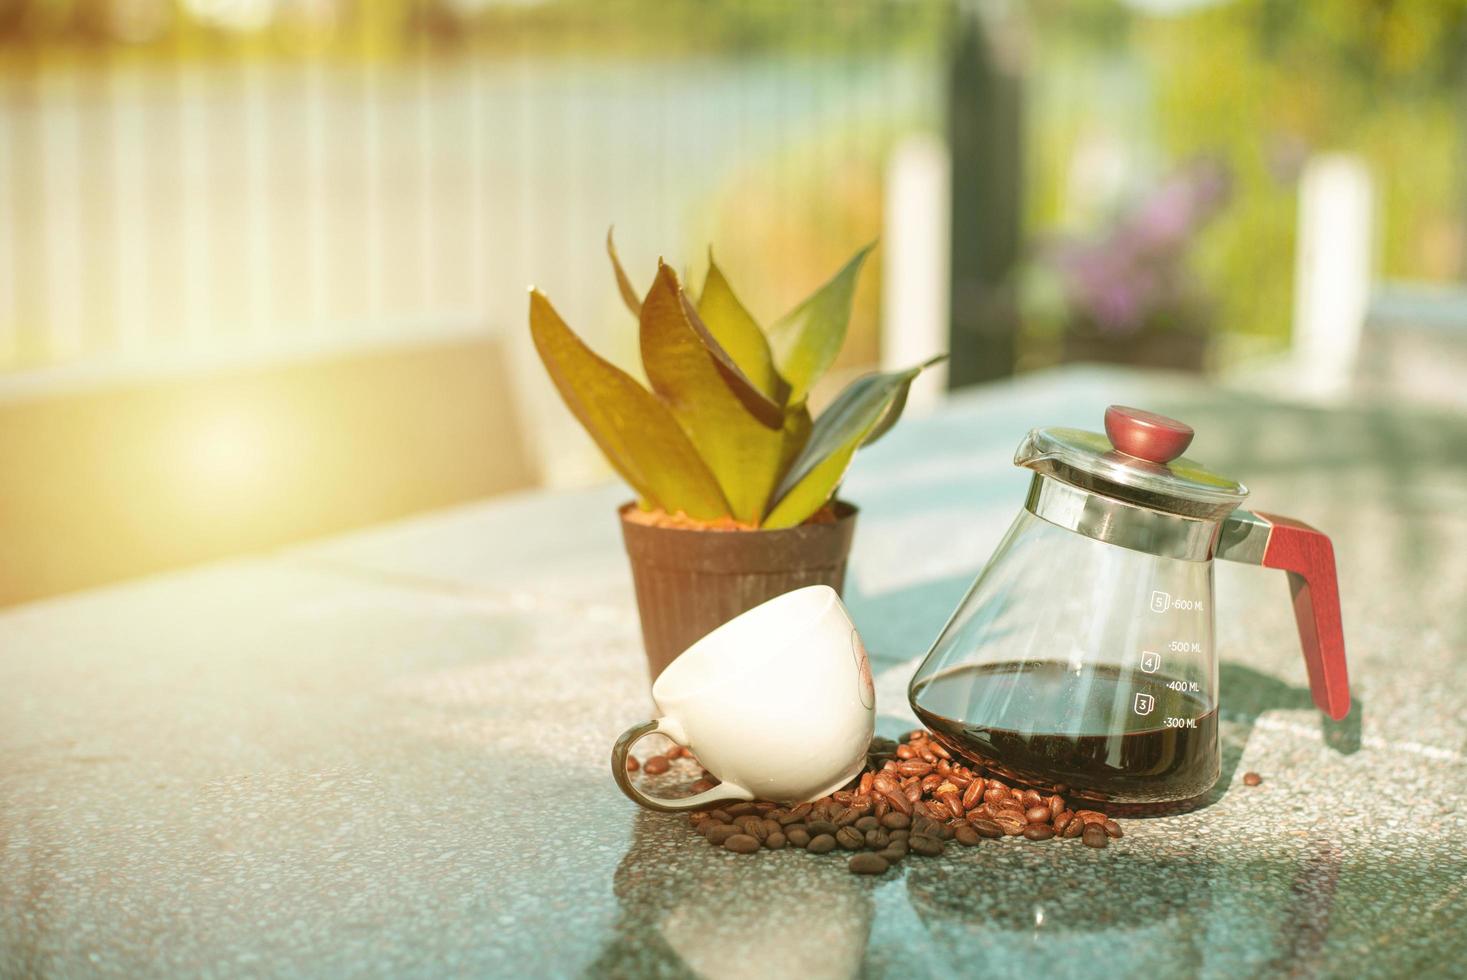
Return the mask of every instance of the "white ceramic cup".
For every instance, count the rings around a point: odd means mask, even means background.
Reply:
[[[661,672],[651,691],[661,717],[626,731],[613,747],[611,765],[618,786],[634,801],[656,811],[700,810],[724,802],[758,799],[787,803],[808,802],[841,788],[863,768],[875,725],[875,695],[868,655],[836,591],[820,584],[788,592],[747,611],[697,641]],[[691,749],[701,765],[721,781],[715,788],[678,800],[643,794],[627,775],[626,759],[636,740],[657,732]]]

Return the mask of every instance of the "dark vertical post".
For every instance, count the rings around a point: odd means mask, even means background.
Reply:
[[[951,61],[948,97],[948,134],[952,157],[951,202],[950,389],[1014,374],[1019,323],[1015,277],[1021,244],[1023,134],[1020,78],[1013,57],[1006,58],[972,3],[960,3],[957,8],[958,28]]]

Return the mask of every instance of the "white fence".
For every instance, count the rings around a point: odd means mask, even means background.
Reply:
[[[124,360],[148,363],[201,351],[265,350],[358,339],[467,321],[498,328],[522,322],[526,284],[545,286],[572,321],[593,331],[612,299],[601,242],[607,225],[616,223],[625,254],[643,265],[671,247],[697,257],[710,230],[702,210],[731,176],[755,172],[776,197],[804,192],[781,177],[790,146],[807,146],[835,161],[937,117],[941,66],[935,60],[829,57],[655,62],[527,55],[382,63],[274,63],[261,61],[50,67],[0,76],[0,371]]]

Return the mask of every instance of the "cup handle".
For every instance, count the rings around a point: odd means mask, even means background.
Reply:
[[[611,752],[612,774],[618,786],[627,797],[645,808],[663,812],[679,812],[712,808],[718,804],[754,800],[754,793],[735,784],[724,782],[713,788],[689,797],[672,799],[650,796],[641,792],[633,783],[626,767],[626,760],[633,745],[644,736],[660,733],[681,745],[686,743],[680,726],[669,718],[662,718],[630,728],[618,738]]]

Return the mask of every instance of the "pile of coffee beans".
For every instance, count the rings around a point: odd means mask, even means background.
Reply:
[[[900,743],[878,737],[872,744],[868,768],[846,788],[812,802],[788,807],[769,802],[742,802],[690,814],[691,826],[712,844],[742,854],[793,847],[821,855],[838,849],[852,853],[848,868],[854,874],[882,874],[910,854],[939,856],[951,841],[970,848],[987,839],[1021,836],[1033,842],[1077,838],[1090,847],[1103,848],[1124,833],[1117,822],[1096,810],[1070,808],[1062,796],[1024,789],[980,773],[957,760],[924,729],[909,732]],[[717,784],[706,771],[694,788],[699,791]],[[667,757],[692,756],[686,749],[674,748]],[[652,759],[641,766],[652,773]]]

